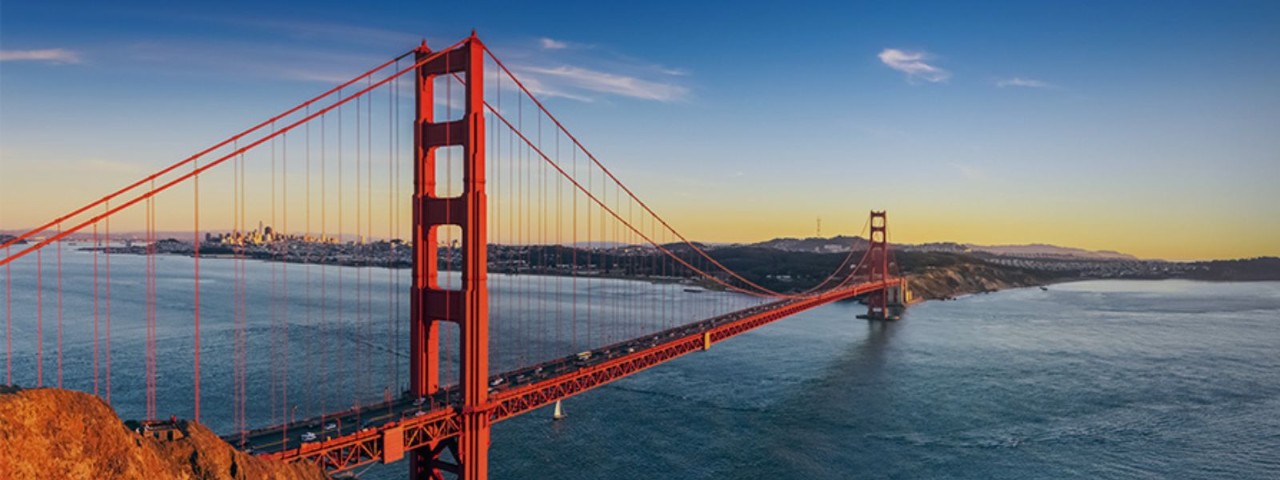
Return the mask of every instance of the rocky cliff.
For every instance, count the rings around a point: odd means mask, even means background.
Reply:
[[[1013,288],[1042,285],[1051,281],[1050,277],[1023,270],[999,267],[983,263],[961,263],[951,265],[925,268],[920,271],[909,273],[907,277],[914,297],[921,300],[944,299],[967,294],[987,292]]]
[[[302,464],[286,464],[245,454],[234,449],[203,426],[193,422],[177,422],[174,441],[149,438],[127,428],[109,407],[97,397],[85,393],[48,388],[21,390],[0,386],[0,479],[130,479],[149,480],[172,479],[212,480],[235,479],[316,480],[328,478],[318,467]]]

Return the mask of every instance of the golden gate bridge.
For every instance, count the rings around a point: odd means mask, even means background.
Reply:
[[[889,249],[885,212],[871,212],[867,248],[850,250],[831,274],[804,291],[775,291],[736,272],[671,226],[580,142],[520,78],[474,35],[438,51],[424,44],[225,140],[3,243],[5,278],[6,384],[28,375],[33,386],[64,386],[64,367],[75,385],[114,405],[140,405],[136,414],[155,421],[162,389],[190,399],[190,417],[217,425],[228,442],[253,453],[290,461],[310,461],[332,472],[408,458],[411,478],[486,478],[491,425],[666,362],[807,309],[850,298],[864,298],[870,319],[895,319],[908,296]],[[189,346],[190,361],[176,366],[158,349]],[[190,251],[164,247],[177,224],[190,240]],[[77,261],[64,263],[64,245],[72,239],[89,244]],[[630,293],[620,279],[650,281],[655,294]],[[121,351],[122,332],[141,339],[141,351]],[[64,347],[64,327],[92,339]],[[85,360],[64,364],[64,350],[83,349]],[[34,345],[14,345],[14,322]],[[13,294],[14,284],[30,286],[35,295]],[[211,378],[219,388],[201,391],[202,378]],[[698,301],[673,301],[680,294],[699,295]],[[250,225],[269,218],[272,232]],[[412,265],[406,279],[397,266]],[[212,373],[206,365],[230,365]]]

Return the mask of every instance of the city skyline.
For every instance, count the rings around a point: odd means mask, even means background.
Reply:
[[[1051,244],[1177,260],[1280,255],[1280,196],[1272,184],[1280,174],[1280,91],[1280,62],[1273,53],[1280,7],[1266,3],[1170,4],[1157,11],[1136,3],[1055,6],[997,3],[978,8],[936,2],[894,7],[814,3],[787,13],[748,3],[726,13],[715,7],[691,6],[674,18],[660,6],[618,7],[629,22],[578,21],[588,15],[569,8],[447,6],[417,14],[408,4],[350,14],[325,1],[307,7],[263,6],[246,18],[197,7],[109,6],[86,2],[75,8],[37,4],[5,5],[0,98],[0,229],[35,226],[246,127],[243,120],[277,112],[425,38],[443,46],[469,33],[461,24],[477,27],[619,176],[692,240],[744,244],[779,237],[812,237],[815,218],[823,217],[823,235],[856,234],[868,209],[889,210],[895,241],[904,243]],[[213,211],[204,230],[227,230],[232,222]],[[38,194],[54,183],[75,193],[50,199]],[[160,211],[160,229],[182,230],[188,221],[167,221]],[[761,23],[773,28],[767,36],[754,35]],[[660,22],[662,35],[643,28]],[[375,236],[389,227],[374,223]]]

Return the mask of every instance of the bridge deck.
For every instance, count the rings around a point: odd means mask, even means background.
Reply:
[[[898,281],[891,279],[861,284],[805,298],[783,300],[729,313],[590,351],[590,356],[574,355],[492,376],[490,392],[490,419],[497,422],[575,395],[695,351],[758,327],[814,307],[876,291]],[[441,440],[457,435],[460,430],[458,406],[461,402],[456,388],[449,388],[423,399],[406,396],[371,406],[252,431],[241,445],[239,435],[223,437],[229,442],[251,452],[289,461],[303,459],[312,461],[331,471],[341,471],[378,461],[388,463],[399,460],[406,451],[435,445]]]

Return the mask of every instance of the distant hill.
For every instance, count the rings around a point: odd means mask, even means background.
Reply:
[[[993,255],[1041,258],[1067,258],[1097,260],[1137,260],[1135,256],[1113,251],[1092,251],[1083,249],[1042,244],[1016,245],[996,245],[992,246],[946,242],[918,244],[894,244],[892,247],[900,251],[918,252],[967,253],[985,253]],[[826,238],[817,237],[801,238],[779,238],[753,244],[749,246],[795,252],[830,253],[849,251],[851,247],[858,250],[865,249],[869,243],[867,239],[857,236],[842,236]]]
[[[812,237],[808,238],[779,238],[753,244],[747,246],[773,249],[794,252],[831,253],[838,252],[848,252],[851,246],[855,249],[865,249],[868,244],[867,240],[861,237],[837,236],[829,238]]]
[[[1093,251],[1069,247],[1063,247],[1045,244],[1011,245],[1004,245],[986,246],[969,244],[970,251],[983,252],[997,255],[1027,257],[1054,257],[1081,258],[1097,260],[1138,260],[1136,256],[1108,250]]]

